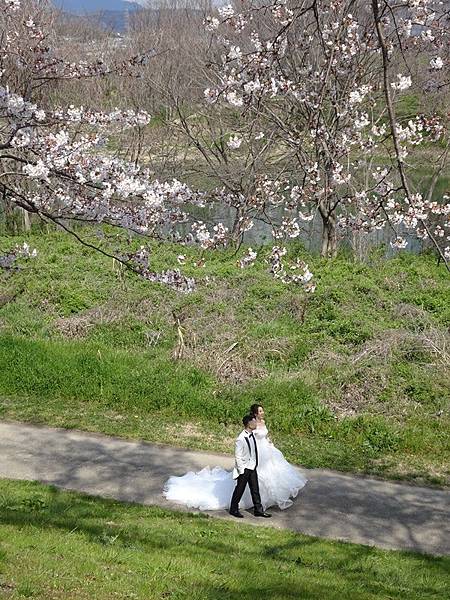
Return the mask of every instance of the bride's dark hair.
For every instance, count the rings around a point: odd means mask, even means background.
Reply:
[[[262,409],[262,405],[257,403],[253,404],[252,404],[250,408],[250,414],[254,415],[256,417],[258,413],[258,409],[261,407]]]

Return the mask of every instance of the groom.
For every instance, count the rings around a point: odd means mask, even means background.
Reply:
[[[244,429],[236,439],[235,452],[235,467],[233,471],[233,479],[237,479],[237,483],[232,497],[229,511],[232,516],[239,518],[243,518],[242,514],[239,510],[239,503],[245,490],[247,483],[249,486],[254,507],[254,515],[257,517],[263,517],[268,518],[272,516],[268,513],[262,507],[259,489],[257,470],[258,462],[258,452],[256,440],[253,433],[257,425],[254,415],[246,415],[243,419]]]

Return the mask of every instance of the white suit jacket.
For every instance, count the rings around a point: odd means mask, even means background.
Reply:
[[[244,473],[245,468],[249,468],[254,469],[256,466],[254,451],[253,440],[249,440],[251,449],[250,453],[249,446],[245,438],[249,436],[244,428],[237,438],[235,444],[235,466],[233,470],[233,479],[237,479],[240,474]]]

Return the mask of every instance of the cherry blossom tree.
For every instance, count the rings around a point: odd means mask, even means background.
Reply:
[[[0,65],[0,188],[3,200],[62,227],[87,245],[94,246],[84,240],[70,222],[105,223],[151,237],[162,237],[177,223],[186,219],[183,207],[187,200],[194,204],[198,197],[179,181],[161,182],[152,180],[149,170],[123,160],[105,150],[108,135],[147,124],[151,118],[145,111],[117,110],[108,113],[70,105],[58,108],[42,107],[45,90],[61,81],[105,77],[112,74],[131,77],[142,62],[142,56],[130,57],[120,63],[108,64],[103,60],[83,61],[67,61],[50,46],[52,13],[46,2],[10,0],[1,0],[2,18]],[[160,273],[151,272],[148,261],[148,250],[143,249],[133,255],[113,257],[150,280],[164,282],[188,292],[192,287],[192,280],[183,276],[178,269]],[[96,247],[102,253],[113,256],[102,248]],[[218,240],[209,235],[212,244]]]
[[[114,254],[83,239],[72,222],[107,224],[125,229],[152,238],[173,239],[174,235],[182,242],[192,241],[205,250],[226,244],[228,230],[220,223],[211,232],[204,223],[193,220],[187,207],[205,204],[205,195],[195,193],[179,181],[161,182],[153,179],[150,169],[121,159],[107,150],[108,135],[148,124],[150,117],[145,111],[117,110],[106,113],[95,109],[69,105],[56,108],[45,104],[46,90],[60,82],[105,77],[112,75],[133,76],[149,58],[145,56],[131,56],[120,62],[109,63],[101,58],[86,60],[68,60],[52,46],[52,12],[48,3],[36,0],[0,0],[1,17],[0,84],[0,190],[3,200],[43,219],[57,224],[86,245],[114,258],[148,279],[188,291],[193,288],[193,280],[182,275],[178,268],[159,273],[152,271],[149,265],[150,251],[144,245],[137,252],[126,255]],[[294,269],[302,269],[296,277],[286,277],[281,254],[272,260],[272,272],[284,280],[305,286],[311,291],[313,286],[307,265],[296,264]],[[177,224],[188,222],[191,231],[183,239],[177,229]],[[248,257],[240,266],[249,264]]]
[[[270,141],[270,151],[280,167],[276,173],[254,171],[255,193],[243,201],[256,207],[259,215],[270,215],[272,207],[282,206],[284,217],[273,224],[273,236],[279,239],[294,238],[300,234],[301,224],[319,214],[322,222],[322,256],[336,256],[338,231],[366,232],[387,228],[392,231],[392,247],[401,248],[407,246],[406,233],[430,240],[447,267],[450,258],[449,225],[450,204],[448,195],[436,198],[433,191],[448,158],[449,143],[448,114],[443,110],[399,117],[404,94],[409,89],[425,88],[430,96],[443,97],[448,92],[449,40],[448,4],[431,0],[303,0],[294,3],[289,0],[250,1],[240,3],[240,13],[230,4],[205,20],[206,28],[223,47],[222,56],[213,65],[215,81],[205,92],[205,99],[219,111],[240,111],[239,131],[230,133],[228,145],[241,157],[257,154]],[[429,176],[426,194],[418,189],[414,171],[426,155]]]

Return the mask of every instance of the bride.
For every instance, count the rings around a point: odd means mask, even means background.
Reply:
[[[254,403],[250,409],[250,414],[254,415],[257,422],[257,427],[254,433],[257,440],[258,454],[258,466],[257,471],[262,505],[264,510],[272,506],[277,506],[283,510],[292,505],[292,500],[305,485],[307,480],[300,472],[286,461],[282,453],[273,445],[268,436],[268,430],[265,423],[263,406]],[[228,471],[220,467],[207,467],[198,472],[189,472],[180,477],[174,476],[169,478],[164,487],[163,494],[168,500],[202,510],[213,510],[228,509],[236,482],[233,478],[232,471]],[[238,506],[243,509],[252,507],[253,503],[248,486]]]

